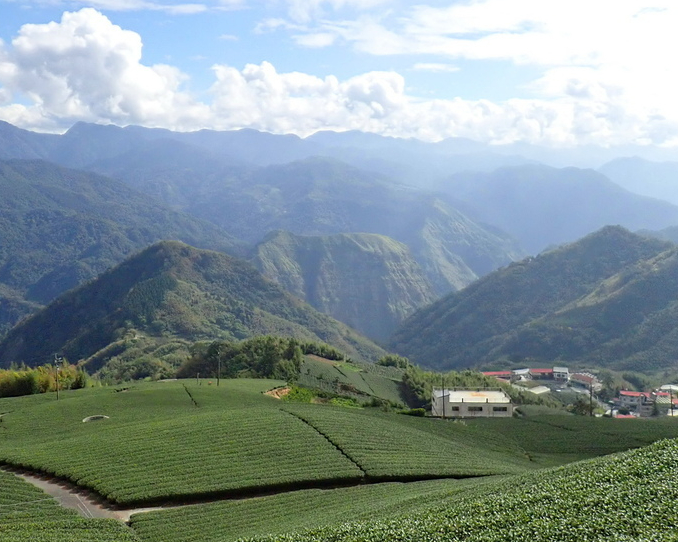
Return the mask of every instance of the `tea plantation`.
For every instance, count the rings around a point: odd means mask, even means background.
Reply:
[[[375,521],[351,522],[298,534],[259,538],[271,542],[365,542],[395,540],[402,542],[434,541],[447,542],[597,542],[620,541],[669,542],[678,540],[678,485],[676,481],[678,469],[678,442],[671,440],[657,443],[645,448],[512,478],[495,484],[480,486],[463,494],[451,493],[427,510]]]
[[[544,467],[645,446],[659,439],[678,437],[678,420],[617,420],[562,416],[456,422],[406,416],[373,408],[353,408],[282,401],[263,393],[285,383],[280,381],[239,379],[217,382],[189,380],[134,384],[124,387],[104,387],[62,392],[59,402],[53,394],[0,399],[0,462],[72,481],[123,507],[163,506],[163,511],[133,514],[130,529],[123,524],[82,519],[60,508],[44,494],[3,472],[0,505],[20,502],[24,512],[0,523],[0,540],[117,540],[213,542],[268,535],[280,536],[311,528],[324,529],[299,535],[304,540],[370,540],[414,537],[415,524],[429,525],[433,513],[442,523],[421,528],[427,533],[449,533],[449,540],[471,539],[484,528],[471,513],[476,507],[501,524],[535,524],[543,514],[531,499],[560,502],[555,492],[565,488],[574,493],[578,479],[595,496],[585,502],[594,504],[602,470],[609,473],[609,490],[632,475],[653,485],[658,472],[644,454],[661,454],[660,460],[670,465],[673,441],[622,455],[546,471]],[[70,537],[50,534],[61,523],[72,525]],[[491,511],[503,501],[520,519],[511,520],[504,509]],[[676,476],[661,464],[662,477]],[[18,487],[38,497],[23,497]],[[601,540],[625,540],[605,534]],[[635,458],[636,472],[625,457]],[[571,506],[565,493],[562,506]],[[627,465],[621,470],[609,470],[616,465]],[[26,508],[33,499],[39,507]],[[355,519],[366,522],[342,525]],[[402,532],[393,530],[402,523]]]

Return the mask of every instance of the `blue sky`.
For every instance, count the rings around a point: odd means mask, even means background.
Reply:
[[[318,130],[356,129],[394,136],[437,140],[448,137],[466,137],[495,144],[520,141],[552,146],[640,144],[670,146],[678,145],[678,78],[672,73],[673,53],[678,47],[678,8],[674,0],[422,0],[421,4],[398,0],[152,0],[38,1],[0,0],[0,119],[28,129],[61,132],[78,121],[161,127],[179,130],[250,128],[306,136]]]

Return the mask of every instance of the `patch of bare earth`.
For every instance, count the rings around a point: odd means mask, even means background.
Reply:
[[[281,387],[272,389],[264,393],[267,395],[273,397],[277,399],[282,399],[282,398],[290,393],[290,387],[286,386],[287,387]]]

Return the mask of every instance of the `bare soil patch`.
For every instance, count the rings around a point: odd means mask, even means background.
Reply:
[[[272,389],[265,392],[265,396],[266,395],[273,397],[277,399],[280,399],[290,393],[290,387],[288,386],[284,386],[286,387],[281,387]]]

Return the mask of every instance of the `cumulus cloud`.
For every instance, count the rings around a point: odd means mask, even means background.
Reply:
[[[178,69],[167,65],[146,66],[141,63],[142,41],[139,35],[112,24],[105,16],[89,7],[74,13],[64,13],[61,21],[42,25],[23,25],[10,50],[5,50],[0,68],[0,82],[7,91],[27,96],[34,104],[24,112],[27,118],[35,118],[37,110],[47,123],[57,117],[62,124],[77,120],[96,121],[104,120],[121,124],[137,123],[141,124],[183,127],[189,118],[191,123],[207,115],[207,108],[195,102],[179,89],[186,78]]]
[[[497,0],[483,0],[459,6],[470,11],[466,22],[455,22],[454,11],[436,11],[421,7],[411,10],[399,33],[367,15],[352,23],[324,22],[324,30],[308,38],[320,47],[329,39],[323,32],[382,54],[397,54],[410,39],[410,51],[432,47],[447,59],[465,57],[502,58],[503,50],[488,39],[497,35],[500,44],[515,39],[514,52],[522,61],[540,65],[540,74],[529,86],[530,98],[505,100],[423,99],[408,94],[405,77],[392,71],[372,71],[341,80],[333,75],[322,77],[300,72],[280,73],[272,63],[249,64],[242,68],[222,64],[213,66],[214,81],[209,91],[210,102],[200,101],[183,89],[187,76],[174,66],[143,64],[141,38],[138,34],[121,28],[92,8],[64,14],[60,21],[39,25],[24,25],[11,43],[0,43],[0,118],[26,128],[60,131],[78,120],[164,127],[177,130],[254,128],[277,133],[294,133],[304,136],[321,129],[354,129],[394,136],[437,140],[449,136],[465,137],[498,144],[519,141],[560,145],[588,143],[678,143],[678,109],[675,98],[677,88],[659,43],[672,30],[673,19],[663,12],[621,9],[615,14],[635,29],[634,39],[615,52],[598,37],[598,47],[575,47],[556,53],[554,64],[543,64],[543,51],[533,51],[524,43],[540,43],[546,24],[558,25],[537,3],[526,0],[501,0],[500,5],[529,6],[536,8],[530,19],[518,12],[505,19],[494,14],[486,21],[479,10],[499,7]],[[414,70],[449,71],[456,67],[437,58],[436,62],[415,63]],[[272,19],[269,27],[292,28],[301,36],[303,25]],[[450,51],[447,39],[468,42]],[[437,25],[427,38],[423,29],[426,24]],[[639,52],[639,48],[646,39],[652,49]],[[523,43],[517,38],[523,34],[533,36]],[[656,23],[657,36],[650,35],[650,27]],[[381,45],[369,45],[376,35]],[[668,17],[661,24],[655,17]]]

